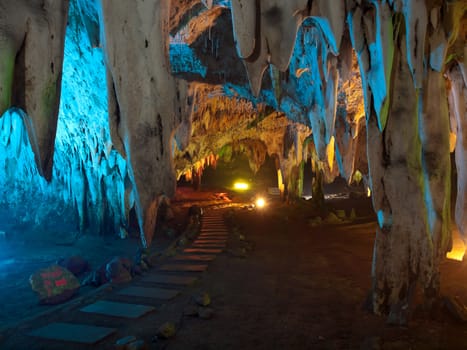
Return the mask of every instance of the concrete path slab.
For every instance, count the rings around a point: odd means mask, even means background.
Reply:
[[[141,317],[147,313],[155,310],[155,308],[151,306],[138,304],[132,304],[117,302],[100,300],[79,310],[82,312],[100,314],[110,316],[128,318],[137,318]]]
[[[162,265],[159,269],[160,271],[175,272],[203,272],[207,270],[208,265],[206,264],[165,264],[167,265]]]
[[[179,294],[178,290],[167,289],[150,287],[130,286],[119,291],[117,294],[122,295],[141,297],[148,298],[167,300],[172,299]]]
[[[222,249],[203,248],[187,248],[182,252],[187,253],[199,253],[214,254],[218,254],[222,252]]]
[[[151,274],[146,276],[141,279],[142,282],[155,283],[166,284],[170,284],[183,286],[187,286],[193,284],[197,279],[197,277],[187,276],[179,276],[165,275]]]
[[[32,331],[29,335],[42,338],[61,341],[74,342],[88,344],[94,344],[114,333],[117,329],[112,328],[92,326],[80,324],[60,323],[51,323],[44,327]]]
[[[180,261],[211,261],[215,259],[216,257],[215,255],[197,254],[193,254],[189,255],[178,255],[172,258],[173,260]]]

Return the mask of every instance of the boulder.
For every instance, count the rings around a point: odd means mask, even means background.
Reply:
[[[41,304],[58,304],[70,299],[78,290],[80,286],[80,283],[73,273],[63,267],[56,265],[51,266],[40,270],[30,276],[29,280],[33,290],[38,293]]]
[[[131,272],[133,264],[130,259],[119,257],[114,257],[106,266],[106,278],[113,283],[125,283],[131,281],[132,277]]]
[[[90,267],[88,261],[83,258],[79,256],[70,256],[72,257],[61,258],[57,261],[57,265],[61,266],[61,267],[65,268],[71,272],[76,276],[79,276],[85,272],[89,271]]]

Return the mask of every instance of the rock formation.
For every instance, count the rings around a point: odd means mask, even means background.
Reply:
[[[304,164],[311,158],[325,180],[331,181],[339,174],[350,182],[357,169],[368,177],[375,212],[378,218],[372,275],[372,310],[379,314],[388,314],[390,323],[406,324],[416,286],[421,286],[427,305],[432,305],[439,296],[439,265],[450,247],[450,153],[454,148],[458,178],[455,217],[460,231],[466,235],[467,203],[465,157],[466,75],[466,2],[461,0],[446,1],[410,0],[285,1],[265,0],[198,1],[194,0],[136,0],[132,2],[69,0],[79,8],[91,45],[104,48],[107,74],[109,125],[115,159],[106,152],[104,164],[120,164],[119,195],[113,198],[109,176],[104,188],[110,191],[106,198],[116,203],[114,227],[125,225],[124,218],[133,206],[138,217],[143,245],[150,245],[155,227],[159,197],[174,195],[176,175],[201,174],[204,165],[215,162],[226,147],[243,151],[249,156],[251,169],[257,170],[267,154],[276,158],[285,192],[299,196]],[[0,115],[11,106],[23,109],[31,143],[39,169],[48,180],[51,175],[68,2],[0,0]],[[85,199],[76,197],[84,216]],[[4,130],[13,130],[4,118]]]
[[[33,123],[27,123],[28,132],[38,169],[46,178],[50,180],[52,173],[53,154],[60,96],[65,33],[69,1],[27,1],[1,0],[0,5],[0,116],[11,106],[22,108],[31,119]]]
[[[104,45],[107,59],[109,100],[110,128],[114,145],[125,157],[129,166],[129,179],[134,184],[135,207],[142,234],[143,245],[149,245],[155,229],[158,197],[162,195],[173,196],[175,189],[175,176],[172,162],[171,137],[182,118],[182,105],[185,94],[183,87],[179,88],[171,74],[168,53],[168,20],[170,2],[166,0],[156,1],[146,1],[142,0],[135,3],[115,3],[111,1],[102,1],[101,24],[104,34]]]

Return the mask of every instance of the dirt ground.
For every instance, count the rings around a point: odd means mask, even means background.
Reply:
[[[226,216],[230,232],[227,250],[214,260],[195,285],[185,288],[177,298],[160,306],[156,311],[136,321],[126,322],[116,318],[108,326],[118,327],[120,331],[90,349],[113,349],[116,341],[125,336],[132,335],[144,340],[148,349],[194,349],[198,350],[219,349],[467,349],[467,325],[458,323],[447,314],[439,315],[434,319],[416,313],[407,328],[387,326],[384,318],[367,313],[362,307],[370,287],[371,262],[375,223],[369,200],[362,199],[335,199],[327,203],[335,209],[343,209],[348,217],[352,208],[356,209],[357,218],[351,221],[313,225],[316,215],[305,202],[287,205],[275,200],[263,211],[246,209],[239,206],[223,205],[211,206],[212,210],[221,210]],[[110,286],[86,300],[81,300],[54,312],[5,330],[0,337],[0,349],[64,349],[63,343],[35,339],[25,335],[28,331],[46,323],[65,319],[70,322],[83,322],[83,316],[75,311],[78,307],[95,299],[99,299],[115,287]],[[458,297],[467,304],[467,264],[449,260],[442,265],[442,294]],[[206,291],[212,298],[213,319],[207,320],[182,315],[192,303],[192,295]],[[167,340],[154,339],[157,328],[168,320],[177,326],[176,336]],[[180,193],[174,204],[183,207],[189,202],[190,192]],[[97,316],[86,315],[86,322],[100,324],[102,320]],[[3,308],[7,308],[8,298],[2,285]],[[80,344],[67,344],[66,349],[84,349]],[[196,201],[208,203],[202,195]]]

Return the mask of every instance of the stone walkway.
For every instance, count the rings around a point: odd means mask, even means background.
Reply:
[[[161,265],[152,269],[141,278],[132,281],[131,284],[114,290],[110,293],[106,294],[103,300],[98,300],[79,309],[80,317],[84,323],[70,322],[66,319],[44,325],[29,332],[28,336],[40,339],[46,339],[58,342],[63,342],[63,348],[67,347],[67,342],[79,343],[85,346],[98,346],[98,343],[118,331],[115,325],[115,317],[124,320],[144,318],[148,313],[155,312],[163,303],[175,298],[179,295],[182,289],[193,284],[198,278],[200,273],[204,272],[208,267],[209,262],[225,249],[227,240],[228,232],[220,212],[216,210],[206,214],[202,220],[202,229],[197,239],[193,242],[192,246],[184,249],[182,253],[168,259]],[[97,314],[101,316],[99,324],[86,324],[86,314]]]

